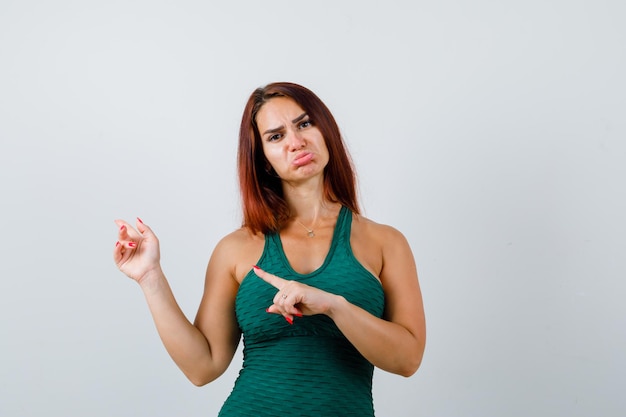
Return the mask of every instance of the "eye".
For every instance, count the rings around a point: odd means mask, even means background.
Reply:
[[[267,138],[268,143],[269,142],[271,142],[279,140],[282,136],[282,134],[278,133],[275,134],[271,135]]]
[[[309,120],[304,120],[300,122],[298,126],[299,129],[303,129],[311,126],[314,124]]]

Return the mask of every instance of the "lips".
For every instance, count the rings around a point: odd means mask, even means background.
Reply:
[[[299,154],[292,162],[292,164],[299,167],[307,164],[313,159],[314,155],[313,153],[306,152]]]

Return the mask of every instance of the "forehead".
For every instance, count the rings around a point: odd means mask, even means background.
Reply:
[[[260,109],[257,114],[256,119],[257,125],[260,131],[270,128],[274,128],[290,122],[301,115],[305,112],[300,105],[296,103],[293,99],[286,97],[275,97],[266,102]]]

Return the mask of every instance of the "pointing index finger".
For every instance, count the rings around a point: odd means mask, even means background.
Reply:
[[[253,270],[257,276],[276,288],[280,290],[284,285],[286,281],[285,279],[279,277],[269,273],[263,270],[258,266],[254,265]]]

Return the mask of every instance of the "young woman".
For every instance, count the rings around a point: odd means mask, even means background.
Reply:
[[[293,83],[274,83],[253,92],[244,110],[239,137],[238,166],[243,206],[243,226],[219,241],[208,264],[203,295],[195,321],[191,324],[178,306],[159,263],[159,242],[151,229],[137,218],[136,229],[123,220],[115,220],[120,230],[113,257],[120,270],[138,282],[143,291],[163,343],[175,362],[194,385],[203,385],[216,379],[228,368],[243,333],[244,363],[234,387],[219,416],[373,416],[372,385],[373,367],[408,377],[420,367],[425,345],[425,318],[414,258],[405,237],[391,226],[378,224],[361,216],[356,198],[355,175],[338,128],[330,111],[312,91]]]

